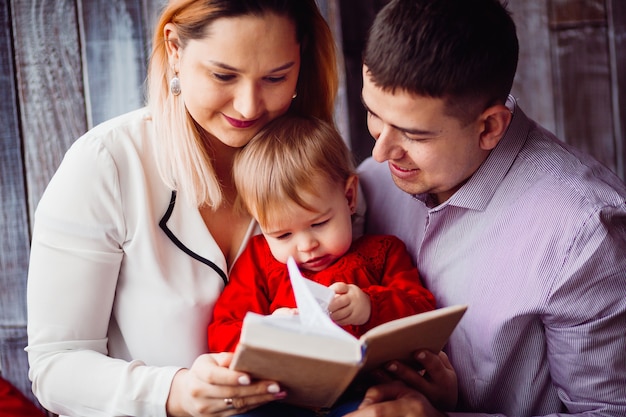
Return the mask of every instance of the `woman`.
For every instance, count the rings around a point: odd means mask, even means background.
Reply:
[[[257,230],[251,218],[232,209],[236,195],[230,174],[233,157],[266,123],[287,112],[315,116],[331,122],[337,82],[334,45],[330,31],[313,0],[178,0],[168,3],[156,27],[149,73],[149,107],[113,119],[91,130],[73,144],[42,197],[35,218],[28,285],[29,345],[30,376],[36,396],[47,409],[63,415],[94,416],[120,415],[141,416],[226,416],[240,413],[287,395],[274,381],[251,382],[247,375],[229,370],[230,354],[207,355],[205,331],[215,302],[241,249]]]

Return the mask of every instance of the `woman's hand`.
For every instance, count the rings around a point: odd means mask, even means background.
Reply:
[[[329,286],[336,294],[329,304],[328,309],[331,317],[334,322],[342,326],[349,325],[360,325],[364,324],[369,320],[371,313],[371,302],[369,296],[357,286],[353,284],[348,284],[341,282],[336,282]]]
[[[363,400],[357,411],[348,414],[344,417],[445,417],[446,414],[437,410],[423,395],[399,381],[396,381],[391,383],[375,386],[371,388],[367,391]]]
[[[233,353],[222,353],[218,354],[207,354],[199,356],[190,369],[182,369],[174,376],[166,406],[168,415],[172,417],[228,416],[242,413],[274,400],[285,398],[286,393],[282,391],[277,383],[270,381],[261,381],[252,383],[248,375],[228,369]]]
[[[458,399],[458,383],[456,374],[446,354],[442,352],[435,354],[429,351],[420,351],[415,354],[414,359],[421,365],[422,369],[420,370],[413,369],[405,364],[395,361],[388,364],[385,369],[397,379],[399,379],[407,385],[423,394],[427,399],[439,409],[448,410],[454,410]]]

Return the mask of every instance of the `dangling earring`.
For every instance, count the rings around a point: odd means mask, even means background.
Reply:
[[[177,75],[173,75],[175,76],[170,80],[170,89],[171,93],[175,96],[178,96],[181,92],[180,80],[179,79]]]
[[[298,91],[294,92],[292,96],[292,100],[296,98],[297,96],[297,92]]]

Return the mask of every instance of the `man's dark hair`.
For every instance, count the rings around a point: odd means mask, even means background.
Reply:
[[[370,30],[364,54],[364,63],[368,68],[371,79],[377,86],[387,91],[402,90],[412,94],[445,99],[450,114],[463,119],[472,119],[490,105],[505,102],[511,89],[516,70],[518,57],[518,41],[514,22],[506,8],[499,0],[391,0],[378,14]]]

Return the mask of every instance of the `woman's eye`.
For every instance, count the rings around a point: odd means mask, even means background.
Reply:
[[[214,78],[218,79],[220,81],[225,81],[223,82],[230,81],[235,78],[235,75],[229,74],[213,73]]]
[[[264,78],[270,83],[279,83],[285,80],[286,78],[286,76],[270,76],[272,77],[268,77]]]

